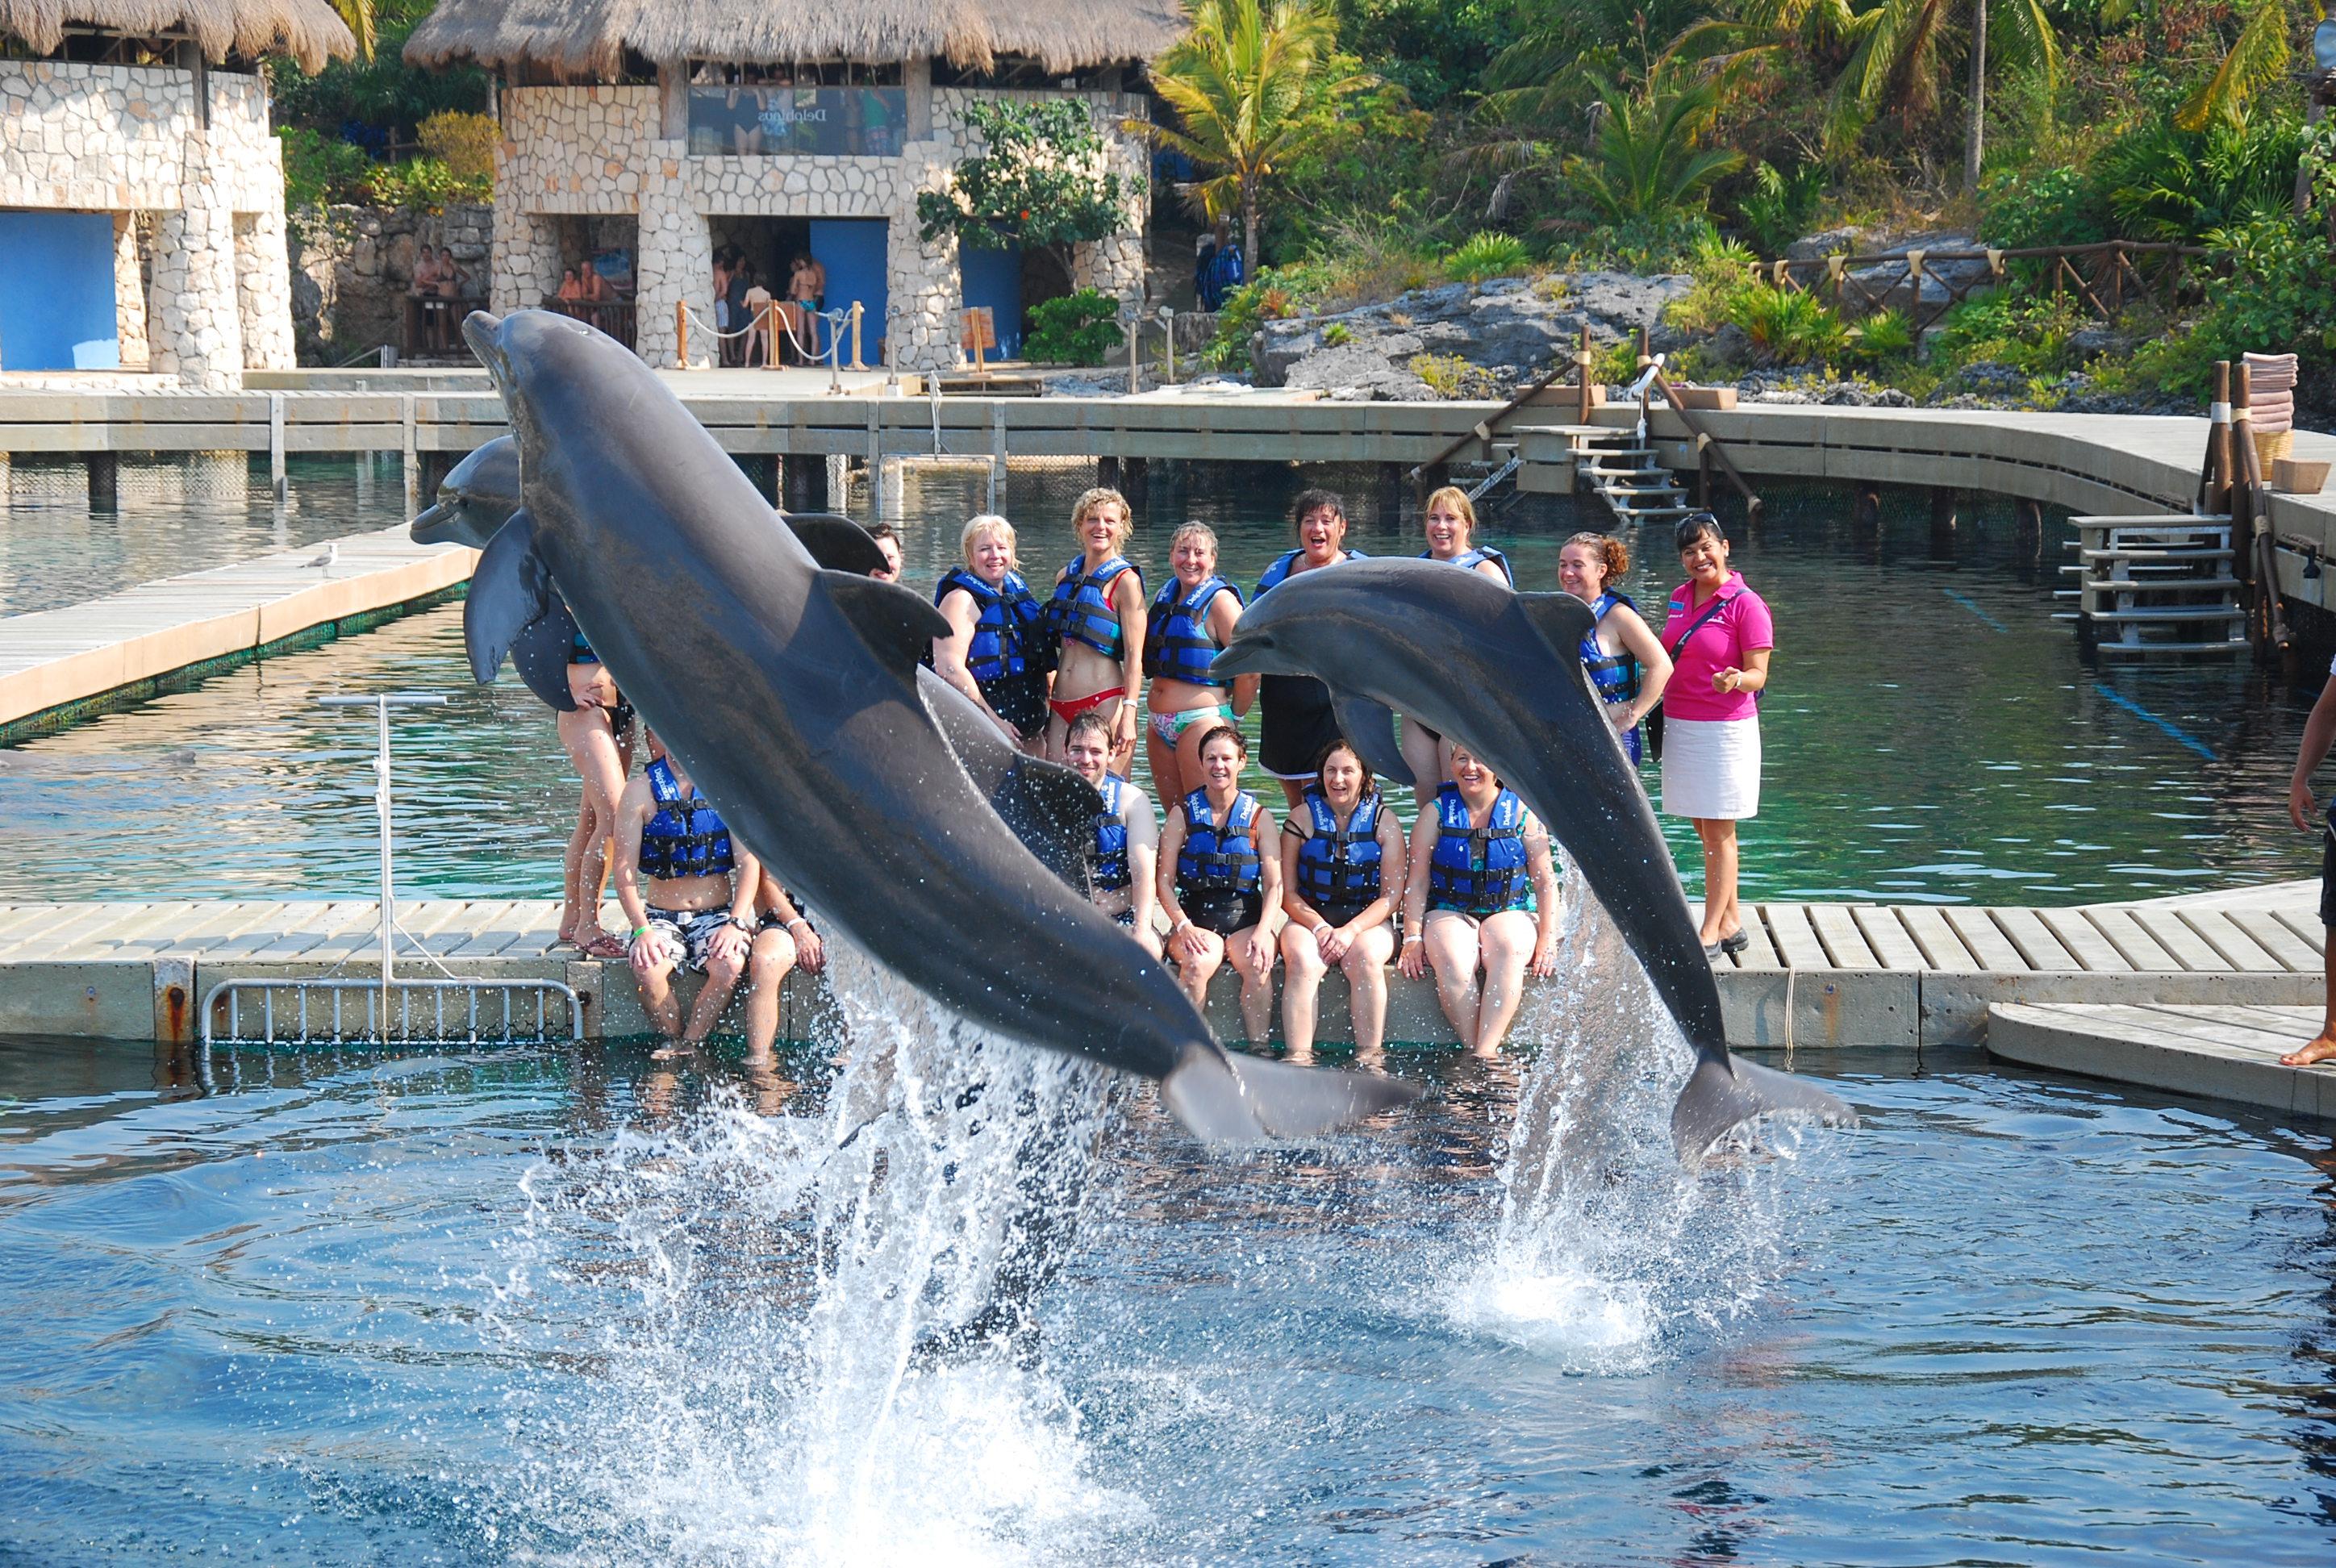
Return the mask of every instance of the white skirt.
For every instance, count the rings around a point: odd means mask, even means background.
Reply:
[[[1684,720],[1665,716],[1660,775],[1661,810],[1667,814],[1704,820],[1742,820],[1757,816],[1762,756],[1757,717],[1726,721]]]

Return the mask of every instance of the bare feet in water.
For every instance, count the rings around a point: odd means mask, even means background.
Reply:
[[[2282,1056],[2280,1059],[2281,1066],[2302,1066],[2336,1060],[2336,1036],[2324,1029],[2319,1036],[2297,1050]]]
[[[686,1041],[676,1041],[667,1045],[651,1053],[651,1059],[657,1061],[672,1060],[695,1056],[697,1048],[694,1043]]]

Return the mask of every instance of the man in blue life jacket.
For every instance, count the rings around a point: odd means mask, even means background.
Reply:
[[[791,927],[809,928],[783,899],[778,903],[790,919],[756,918],[756,894],[764,876],[756,858],[736,843],[710,802],[699,795],[677,760],[666,754],[651,734],[652,763],[627,784],[617,811],[615,888],[629,928],[628,959],[638,981],[645,1011],[667,1044],[653,1054],[659,1060],[692,1054],[712,1031],[743,974],[750,984],[746,1039],[750,1058],[766,1057],[776,1037],[779,988],[798,955]],[[685,966],[707,977],[685,1028],[671,979]]]

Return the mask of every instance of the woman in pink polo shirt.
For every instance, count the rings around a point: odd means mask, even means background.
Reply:
[[[1706,895],[1700,936],[1711,957],[1747,948],[1737,901],[1739,859],[1736,823],[1757,815],[1762,755],[1757,696],[1767,684],[1774,634],[1769,607],[1728,567],[1729,542],[1715,516],[1698,511],[1681,521],[1676,540],[1689,580],[1671,592],[1661,639],[1676,667],[1664,693],[1660,794],[1664,813],[1691,818],[1703,847]]]

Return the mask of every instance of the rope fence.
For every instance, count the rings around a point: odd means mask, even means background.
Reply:
[[[716,343],[759,338],[764,346],[761,364],[746,367],[780,368],[780,358],[772,349],[783,338],[802,365],[815,365],[825,360],[834,377],[843,367],[842,352],[848,330],[852,370],[864,369],[861,351],[861,327],[863,307],[857,300],[849,307],[819,312],[774,300],[761,307],[748,325],[725,331],[709,323],[686,298],[676,305],[676,368],[689,368],[692,327]],[[798,317],[806,326],[821,322],[827,324],[827,346],[822,351],[816,328],[811,328],[809,343],[796,328]]]

